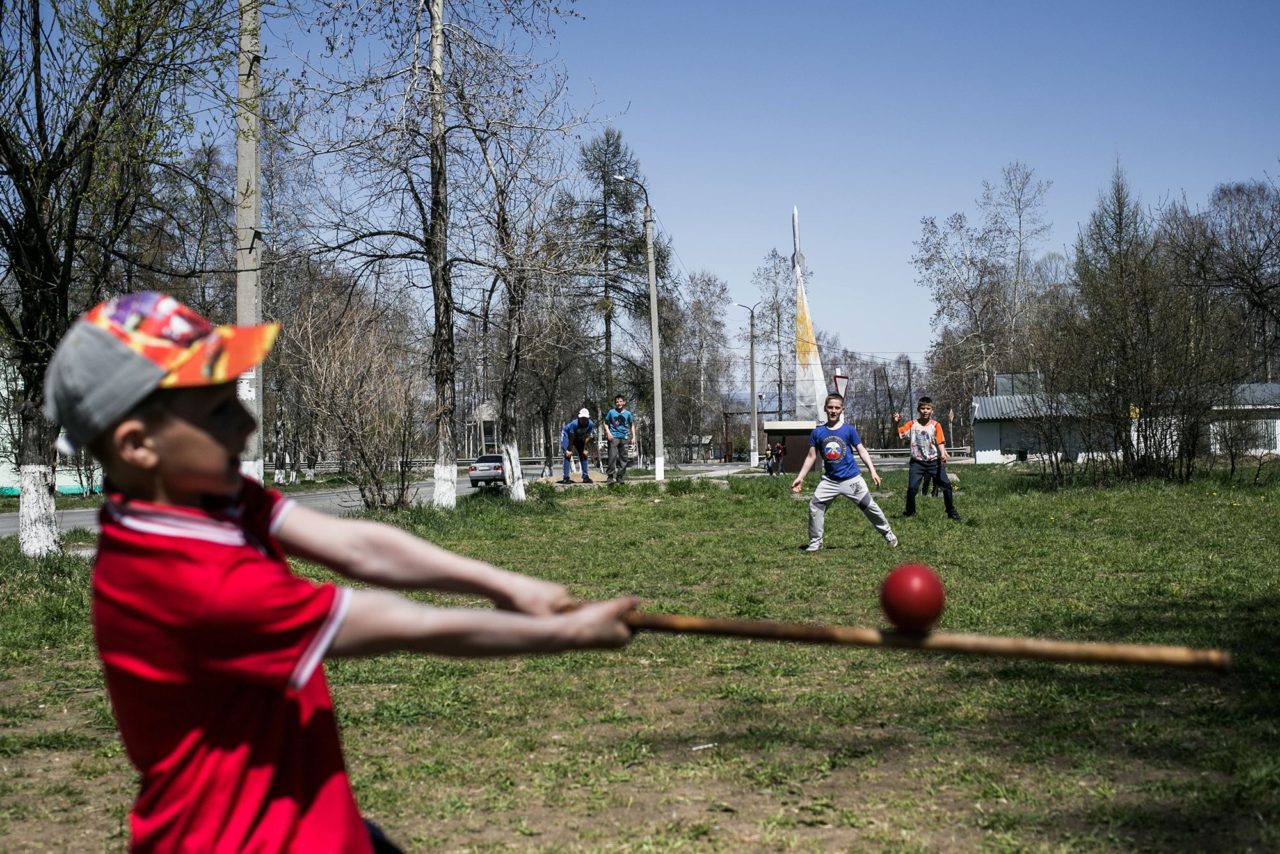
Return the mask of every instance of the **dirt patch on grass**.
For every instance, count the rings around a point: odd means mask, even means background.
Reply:
[[[101,705],[106,700],[102,689],[75,686],[91,664],[83,663],[83,667],[66,668],[73,675],[69,682],[51,682],[42,670],[22,668],[15,673],[15,678],[0,685],[0,834],[6,851],[77,851],[125,848],[127,840],[126,816],[136,790],[136,777],[113,730],[102,728]]]

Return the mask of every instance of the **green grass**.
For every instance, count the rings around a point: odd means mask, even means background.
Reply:
[[[806,503],[789,496],[786,478],[732,477],[727,489],[702,481],[578,491],[535,486],[524,506],[487,493],[466,499],[450,514],[419,508],[389,519],[450,548],[563,582],[582,598],[637,593],[647,610],[729,617],[878,626],[877,584],[894,563],[920,559],[937,569],[948,588],[945,631],[1228,648],[1237,668],[1225,676],[679,636],[640,635],[625,651],[497,661],[452,661],[402,655],[329,665],[353,781],[363,809],[409,849],[1026,851],[1273,850],[1280,846],[1280,662],[1276,624],[1280,614],[1280,486],[1225,485],[1217,481],[1048,490],[1018,471],[959,467],[961,524],[946,521],[939,500],[924,500],[918,518],[899,520],[905,477],[891,472],[881,500],[903,544],[891,553],[851,504],[832,506],[824,552],[803,555]],[[109,724],[87,626],[86,562],[70,558],[33,564],[20,560],[10,540],[0,545],[0,758],[10,771],[0,788],[0,834],[41,847],[122,846],[121,822],[134,781]],[[13,836],[35,821],[40,835]]]

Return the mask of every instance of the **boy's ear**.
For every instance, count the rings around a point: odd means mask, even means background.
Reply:
[[[127,417],[113,428],[111,434],[112,449],[119,460],[127,465],[148,471],[156,465],[158,457],[148,426],[141,418]]]

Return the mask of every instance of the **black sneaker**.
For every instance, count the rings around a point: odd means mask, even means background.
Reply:
[[[582,483],[585,484],[593,483],[597,481],[594,481],[589,477],[585,477],[582,479]]]
[[[566,478],[562,479],[557,483],[564,484],[571,484],[574,482],[570,479]]]
[[[948,518],[953,521],[961,521],[960,514],[952,512],[954,513],[948,514]]]
[[[900,518],[910,518],[916,516],[915,510],[910,512],[904,512]]]

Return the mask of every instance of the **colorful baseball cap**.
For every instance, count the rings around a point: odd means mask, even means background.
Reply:
[[[78,319],[60,342],[46,371],[44,414],[65,431],[58,441],[59,451],[73,453],[120,419],[155,389],[213,385],[230,382],[260,363],[269,352],[281,328],[275,323],[252,326],[216,326],[171,296],[153,292],[125,294],[99,304]]]

